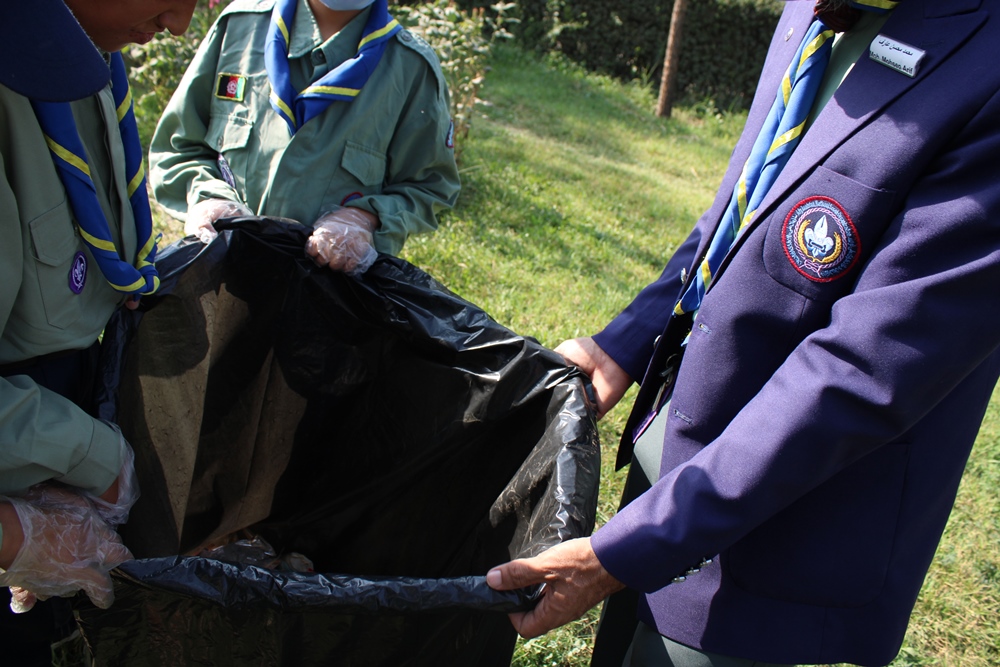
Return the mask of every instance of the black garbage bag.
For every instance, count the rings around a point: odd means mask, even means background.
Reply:
[[[80,595],[75,601],[80,630],[97,665],[508,665],[516,637],[504,612],[529,608],[537,591],[494,592],[483,577],[494,564],[529,555],[593,530],[599,478],[599,443],[582,373],[533,340],[513,333],[402,259],[381,256],[360,280],[317,267],[302,253],[308,230],[287,220],[244,218],[219,224],[221,235],[208,246],[188,239],[165,248],[157,262],[163,285],[135,311],[122,310],[105,332],[102,416],[118,422],[135,450],[142,494],[121,534],[136,558],[113,572],[116,600],[111,610],[97,610]],[[305,554],[315,572],[287,572],[254,564],[187,555],[246,530],[281,554]]]

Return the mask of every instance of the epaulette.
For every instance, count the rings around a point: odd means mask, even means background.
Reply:
[[[233,0],[223,11],[219,16],[235,13],[260,13],[273,11],[275,0]]]
[[[404,28],[395,34],[395,36],[398,42],[423,56],[432,66],[435,71],[440,74],[441,70],[440,60],[432,46],[421,36]]]

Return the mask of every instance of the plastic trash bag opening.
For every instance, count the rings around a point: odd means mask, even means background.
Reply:
[[[186,239],[165,250],[157,262],[164,286],[135,313],[124,312],[107,332],[104,416],[117,417],[137,452],[143,494],[122,534],[138,559],[118,572],[120,607],[142,618],[138,626],[83,608],[80,624],[100,663],[122,658],[125,637],[176,632],[164,619],[188,616],[211,634],[247,615],[271,618],[269,633],[259,627],[245,639],[256,648],[248,653],[236,638],[226,654],[241,659],[196,664],[240,664],[268,641],[280,664],[444,664],[506,664],[515,638],[503,611],[531,601],[498,599],[481,578],[492,565],[589,533],[593,529],[599,476],[599,443],[580,372],[534,341],[511,332],[407,262],[382,255],[360,280],[315,267],[302,253],[306,229],[286,221],[246,217],[232,222],[208,247]],[[176,556],[248,527],[281,552],[305,553],[321,574],[284,573]],[[192,651],[201,638],[189,635],[163,653],[158,660]],[[324,639],[302,640],[303,624],[323,627]],[[403,652],[377,657],[405,637]]]

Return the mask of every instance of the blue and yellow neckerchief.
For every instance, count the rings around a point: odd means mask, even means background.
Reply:
[[[739,234],[753,219],[756,211],[801,138],[830,57],[835,31],[827,26],[821,18],[817,18],[810,26],[782,80],[775,100],[763,124],[735,187],[730,202],[714,235],[704,258],[674,309],[674,314],[696,313],[717,272]],[[858,0],[850,3],[854,10],[888,13],[899,4],[899,0]]]
[[[70,104],[30,100],[66,192],[81,235],[105,277],[115,290],[130,294],[148,294],[158,290],[159,280],[154,264],[160,234],[153,238],[151,215],[147,192],[142,150],[138,134],[124,62],[119,52],[111,55],[111,79],[113,99],[116,106],[119,131],[124,145],[128,194],[134,217],[137,235],[137,251],[134,265],[122,259],[111,235],[109,224],[99,203],[83,143],[78,133]]]
[[[376,68],[384,52],[388,39],[402,28],[388,13],[387,0],[376,0],[373,4],[355,55],[298,93],[293,89],[289,72],[288,58],[291,28],[299,0],[277,0],[274,7],[265,45],[265,65],[272,91],[270,97],[271,105],[287,124],[291,135],[311,119],[320,114],[335,100],[350,102],[357,96]]]

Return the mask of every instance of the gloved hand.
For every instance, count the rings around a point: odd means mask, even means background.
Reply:
[[[218,235],[212,224],[217,220],[223,218],[253,215],[252,211],[242,204],[228,200],[216,199],[207,199],[198,202],[188,208],[184,229],[185,236],[196,235],[203,243],[208,244]]]
[[[363,274],[374,262],[378,254],[373,245],[373,232],[378,228],[379,222],[376,215],[354,207],[342,207],[321,216],[313,226],[313,232],[306,244],[306,252],[317,264],[355,276]]]
[[[11,586],[9,589],[11,596],[10,609],[17,614],[29,612],[34,606],[37,601],[37,596],[33,593],[21,587],[15,586]]]
[[[127,521],[130,508],[134,505],[140,494],[134,466],[134,452],[116,424],[103,421],[116,432],[119,438],[121,457],[121,470],[116,480],[117,486],[117,501],[113,503],[87,492],[83,492],[85,496],[91,500],[100,516],[113,527],[121,525]]]
[[[23,544],[8,569],[0,573],[0,585],[9,586],[13,597],[11,608],[16,614],[29,610],[36,599],[43,600],[55,596],[69,596],[82,589],[96,606],[107,609],[115,598],[109,571],[132,556],[117,534],[100,516],[86,497],[66,487],[47,483],[33,486],[24,497],[0,497],[0,502],[11,503],[23,530]]]

